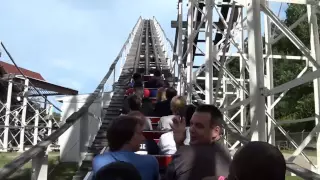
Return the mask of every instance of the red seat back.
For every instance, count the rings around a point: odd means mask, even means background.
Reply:
[[[150,80],[152,76],[146,75],[143,76],[143,81],[149,81]]]
[[[146,117],[150,119],[152,123],[158,123],[160,121],[160,117]]]
[[[158,128],[158,123],[152,123],[152,127],[154,131],[155,130]]]
[[[159,165],[160,168],[165,168],[169,165],[172,160],[172,155],[153,155],[157,158]]]
[[[143,134],[146,139],[159,139],[161,135],[167,132],[168,131],[143,131]]]

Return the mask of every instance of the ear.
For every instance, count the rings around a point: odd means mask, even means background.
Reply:
[[[220,135],[221,130],[222,130],[220,126],[214,125],[211,126],[212,130],[212,136],[214,137]]]
[[[217,131],[220,135],[221,129],[221,127],[219,126],[215,126],[215,131]]]

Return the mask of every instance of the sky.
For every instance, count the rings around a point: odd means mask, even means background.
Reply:
[[[139,17],[150,18],[154,15],[168,34],[172,40],[174,37],[174,31],[171,27],[170,21],[176,18],[177,7],[175,0],[137,0],[133,1],[123,0],[110,1],[102,0],[27,0],[14,0],[6,1],[2,0],[0,10],[0,20],[1,24],[0,33],[0,39],[5,45],[19,66],[41,73],[46,80],[53,83],[79,90],[80,93],[88,93],[92,92],[109,69],[110,65],[114,60]],[[2,59],[8,62],[8,58],[4,57]]]
[[[175,31],[171,27],[171,20],[175,20],[177,16],[177,0],[117,0],[113,1],[105,0],[30,0],[9,0],[11,1],[0,0],[1,4],[0,9],[0,20],[1,24],[0,33],[0,39],[5,45],[19,66],[25,68],[41,73],[46,81],[78,90],[81,94],[86,93],[91,93],[96,87],[108,70],[110,65],[114,60],[139,17],[148,18],[155,16],[170,39],[174,41]],[[279,4],[271,6],[277,12],[279,8]],[[4,56],[2,60],[10,63],[9,59]],[[284,7],[280,16],[284,16]]]

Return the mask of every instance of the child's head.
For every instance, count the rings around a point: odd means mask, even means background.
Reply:
[[[142,79],[141,74],[137,73],[134,73],[132,78],[134,82],[139,81]]]

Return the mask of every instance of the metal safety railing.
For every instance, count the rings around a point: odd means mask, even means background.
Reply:
[[[5,179],[15,172],[20,168],[31,160],[37,162],[42,162],[38,159],[42,159],[46,152],[49,145],[56,140],[73,125],[81,119],[81,117],[87,113],[89,108],[96,99],[98,99],[102,91],[103,95],[105,85],[112,73],[116,71],[116,67],[122,55],[127,53],[126,51],[129,49],[133,41],[134,36],[138,29],[141,23],[142,19],[140,16],[132,31],[127,39],[118,55],[111,65],[109,70],[95,90],[87,99],[83,106],[78,110],[70,115],[66,120],[65,124],[61,125],[62,126],[42,141],[23,153],[12,161],[4,166],[4,167],[0,169],[0,179]],[[32,163],[34,167],[33,168],[33,179],[38,179],[37,177],[35,178],[34,177],[39,175],[40,167],[36,163]],[[122,67],[120,67],[121,72]],[[114,80],[115,83],[115,77]]]

